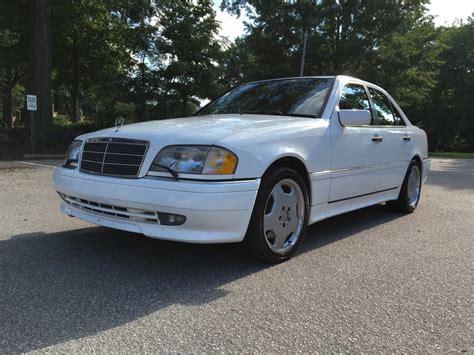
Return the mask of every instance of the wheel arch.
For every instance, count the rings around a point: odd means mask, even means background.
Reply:
[[[420,169],[420,173],[423,175],[423,165],[422,160],[420,156],[416,154],[416,155],[413,156],[411,160],[412,162],[413,160],[416,161],[419,165]]]
[[[311,207],[311,195],[312,197],[311,183],[309,177],[309,173],[307,168],[304,162],[300,158],[293,156],[282,156],[273,161],[265,170],[263,176],[268,172],[273,169],[277,167],[288,167],[293,169],[298,172],[304,181],[308,192],[308,196]]]

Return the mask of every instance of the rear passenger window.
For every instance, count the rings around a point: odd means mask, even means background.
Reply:
[[[364,87],[360,85],[354,84],[349,84],[344,87],[342,91],[341,96],[339,103],[339,109],[349,109],[370,110],[370,106],[368,97]]]
[[[404,126],[406,125],[400,113],[395,106],[391,103],[391,106],[394,117],[394,124],[398,126]]]
[[[372,100],[373,102],[375,115],[373,119],[373,125],[395,125],[395,118],[392,111],[390,102],[384,94],[379,91],[372,88],[369,88],[370,95],[372,96]]]

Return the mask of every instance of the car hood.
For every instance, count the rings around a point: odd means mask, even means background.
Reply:
[[[286,116],[225,114],[227,115],[211,115],[151,121],[125,125],[118,130],[114,127],[101,130],[78,137],[78,139],[84,139],[100,137],[128,138],[146,140],[162,146],[177,144],[213,144],[228,137],[235,135],[241,135],[247,132],[264,131],[267,129],[272,129],[286,127],[298,126],[302,123],[314,119],[308,118]]]

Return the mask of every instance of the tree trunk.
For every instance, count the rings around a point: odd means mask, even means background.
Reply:
[[[30,0],[30,31],[28,61],[28,87],[27,94],[37,95],[37,110],[35,113],[35,135],[38,146],[45,146],[48,140],[48,135],[52,126],[51,101],[50,95],[51,91],[52,46],[52,0]]]
[[[70,111],[71,119],[76,123],[79,119],[78,115],[79,107],[79,89],[78,74],[77,67],[73,67],[73,79],[71,97],[71,113]]]
[[[73,58],[72,79],[71,102],[71,110],[70,115],[71,119],[75,122],[79,121],[80,117],[78,117],[79,105],[79,78],[78,55],[78,51],[77,34],[74,30],[73,45]]]
[[[186,112],[188,100],[188,96],[184,95],[182,97],[182,117],[186,116]]]
[[[7,68],[5,78],[5,83],[3,95],[3,119],[9,129],[13,128],[13,94],[12,79],[13,81],[12,74],[12,70]]]

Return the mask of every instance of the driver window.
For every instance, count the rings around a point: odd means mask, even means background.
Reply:
[[[342,91],[341,96],[339,103],[339,109],[351,109],[366,110],[370,110],[370,106],[368,97],[364,87],[362,85],[354,84],[349,84],[344,87]]]

